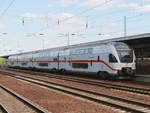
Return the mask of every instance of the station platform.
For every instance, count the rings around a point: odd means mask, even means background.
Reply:
[[[137,74],[136,77],[136,81],[145,82],[149,82],[150,84],[150,75],[146,75],[142,74],[144,75],[140,74]]]

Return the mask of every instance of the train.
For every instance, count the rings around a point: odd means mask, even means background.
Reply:
[[[8,60],[7,61],[9,67],[16,68],[36,69],[41,70],[49,70],[53,72],[60,72],[62,73],[67,72],[71,72],[75,73],[75,72],[96,74],[99,78],[103,79],[107,79],[111,78],[112,79],[120,77],[129,77],[133,78],[135,74],[136,69],[135,62],[136,58],[133,49],[125,43],[121,42],[108,42],[106,43],[99,43],[97,44],[95,43],[70,45],[70,46],[59,47],[48,49],[35,51],[16,54],[9,56]]]
[[[1,58],[0,56],[0,66],[5,66],[6,64],[6,58]]]

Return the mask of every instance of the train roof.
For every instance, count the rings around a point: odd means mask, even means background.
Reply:
[[[23,54],[36,53],[43,51],[52,50],[61,50],[71,48],[76,48],[81,47],[92,46],[100,44],[104,44],[112,42],[123,42],[133,40],[137,39],[136,40],[144,38],[146,38],[150,37],[150,33],[146,33],[144,34],[137,35],[122,37],[116,38],[103,40],[90,42],[77,44],[68,46],[65,46],[52,48],[41,50],[32,51],[16,54],[9,55],[7,56],[19,55]]]
[[[38,53],[43,51],[54,50],[62,50],[76,48],[83,47],[87,47],[91,46],[89,47],[94,46],[100,44],[107,44],[112,42],[103,42],[97,43],[93,42],[89,42],[87,43],[83,43],[72,45],[67,46],[63,46],[52,48],[45,49],[32,51],[20,53],[11,55],[10,56],[18,55],[27,54],[34,53]]]

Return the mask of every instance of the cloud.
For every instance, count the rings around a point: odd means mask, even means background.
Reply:
[[[75,5],[77,5],[79,2],[79,0],[59,0],[59,1],[48,4],[48,7],[58,6],[63,7],[69,7]]]
[[[21,16],[28,19],[39,19],[44,17],[44,15],[31,13],[26,13]]]
[[[7,27],[3,24],[0,24],[0,30],[5,29]]]
[[[107,1],[105,0],[87,0],[85,1],[80,3],[80,6],[93,6],[104,3],[105,2]]]
[[[122,4],[118,6],[121,8],[135,8],[139,7],[139,5],[135,3],[131,3],[127,4]]]
[[[103,24],[103,27],[108,27],[106,28],[110,27],[113,28],[118,26],[118,24],[116,23],[106,23],[108,24]]]
[[[103,4],[107,4],[103,6],[101,6],[95,9],[101,10],[99,9],[104,9],[113,7],[121,0],[111,0],[113,1],[109,0],[59,0],[59,1],[48,4],[48,7],[52,7],[56,6],[59,7],[57,6],[62,7],[66,7],[64,8],[73,6],[84,7],[91,7]]]
[[[27,13],[23,15],[25,16],[24,17],[32,19],[35,19],[47,17],[49,21],[47,27],[42,29],[37,32],[30,33],[26,35],[27,37],[38,36],[36,37],[42,36],[42,35],[38,35],[40,34],[44,34],[43,35],[43,37],[47,37],[52,36],[50,37],[55,37],[60,33],[61,33],[65,34],[69,32],[72,33],[76,31],[80,30],[84,28],[85,30],[86,18],[80,17],[70,13],[61,13],[55,14],[51,13],[46,15],[35,14],[31,13]],[[58,21],[59,19],[59,23],[58,25]]]
[[[74,5],[76,5],[78,2],[78,0],[61,0],[57,3],[62,7],[68,7]]]
[[[63,23],[68,24],[81,24],[85,23],[85,20],[83,19],[82,18],[70,13],[60,13],[58,14],[48,14],[48,18],[49,18],[53,20],[58,21],[59,19],[60,24],[65,24]]]
[[[48,3],[48,7],[53,7],[53,4],[51,2],[49,5]]]
[[[54,22],[57,23],[59,19],[60,24],[61,23],[70,24],[75,24],[73,23],[77,24],[81,24],[85,23],[85,19],[82,18],[73,14],[69,13],[58,13],[54,14],[52,13],[45,15],[38,14],[32,13],[26,13],[21,16],[27,19],[46,19],[46,17],[49,21],[50,19],[53,24]]]
[[[150,11],[150,5],[148,4],[144,5],[140,5],[136,3],[130,3],[126,4],[122,4],[118,7],[123,8],[128,8],[133,9],[139,12],[146,12]],[[150,1],[150,0],[149,0],[149,1]]]
[[[150,11],[150,5],[145,5],[140,7],[139,6],[138,10],[143,12],[147,12]]]
[[[49,48],[59,47],[60,45],[55,42],[50,41],[52,42],[48,41],[44,41],[44,47]]]
[[[10,46],[4,44],[0,44],[0,51],[1,55],[5,55],[4,54],[12,52],[12,50]]]
[[[143,0],[146,2],[150,2],[150,0]]]
[[[98,5],[100,6],[95,9],[99,10],[102,10],[115,7],[115,4],[116,6],[119,2],[119,0],[111,0],[113,1],[109,0],[88,0],[81,2],[79,5],[79,6],[84,7],[91,7],[98,6]]]

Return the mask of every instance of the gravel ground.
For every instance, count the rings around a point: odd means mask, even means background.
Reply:
[[[48,81],[62,84],[76,87],[86,89],[88,90],[97,92],[105,94],[109,94],[109,95],[123,98],[135,101],[142,102],[148,104],[150,104],[150,96],[146,96],[142,94],[137,94],[129,92],[117,90],[109,88],[105,88],[98,86],[93,86],[89,85],[85,84],[87,85],[81,83],[77,83],[69,81],[54,79],[56,78],[50,78],[42,76],[32,75],[33,78],[37,78],[38,77],[40,79]],[[32,76],[29,74],[23,74],[30,77]]]
[[[0,75],[0,83],[6,86],[7,87],[12,89],[19,94],[30,100],[34,103],[38,104],[45,109],[46,109],[50,112],[55,113],[119,113],[123,112],[123,111],[105,105],[99,104],[75,97],[58,92],[53,90],[49,90],[45,88],[34,85],[30,83],[20,81],[13,78],[8,77],[3,75]],[[8,100],[7,101],[8,103]]]
[[[6,91],[1,88],[0,89],[0,103],[4,105],[5,105],[6,109],[11,113],[38,113],[36,112],[25,104],[10,94],[6,92]]]

